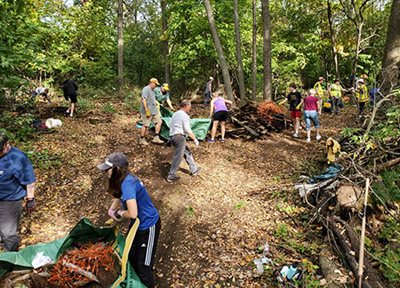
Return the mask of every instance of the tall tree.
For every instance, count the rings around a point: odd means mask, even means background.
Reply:
[[[252,100],[256,99],[257,87],[257,52],[256,48],[257,38],[257,23],[256,19],[257,11],[257,0],[252,0],[252,11],[253,27],[252,32],[253,30],[252,39]]]
[[[271,23],[271,18],[269,8],[269,0],[261,0],[262,6],[262,11],[263,33],[263,52],[264,74],[264,80],[263,95],[264,99],[268,100],[272,100],[272,79],[271,56],[271,29],[270,31]]]
[[[400,75],[400,29],[399,31],[400,23],[400,0],[393,0],[392,3],[391,12],[389,20],[386,42],[383,63],[383,88],[385,92],[389,92],[391,88],[395,87],[399,85]]]
[[[209,0],[204,0],[204,4],[207,12],[208,20],[212,35],[214,43],[215,48],[217,52],[223,77],[225,88],[225,90],[227,94],[227,98],[232,101],[234,102],[234,100],[231,83],[229,72],[229,68],[226,60],[220,39],[218,33],[215,23],[215,22],[211,5]]]
[[[239,15],[238,0],[234,0],[234,17],[235,29],[236,51],[236,56],[238,68],[239,91],[241,102],[241,104],[245,103],[246,101],[245,82],[244,77],[244,73],[242,57],[241,48],[241,39],[240,30]]]
[[[121,91],[123,86],[123,78],[124,80],[123,69],[124,64],[123,61],[123,55],[124,51],[123,46],[123,0],[118,0],[118,51],[118,85],[119,91]]]
[[[169,49],[168,32],[167,34],[168,28],[167,5],[167,0],[161,0],[161,9],[162,25],[163,37],[162,35],[163,43],[164,64],[165,80],[165,82],[170,83],[170,77],[171,71],[170,73],[169,53]]]
[[[336,40],[335,31],[333,25],[332,5],[331,0],[327,0],[327,13],[329,25],[330,35],[330,37],[332,49],[333,58],[335,67],[335,74],[337,79],[341,78],[340,77],[338,59],[338,55],[336,46]]]
[[[355,75],[357,71],[359,57],[361,50],[361,43],[367,39],[362,39],[364,24],[365,24],[364,11],[368,8],[373,4],[373,0],[364,0],[360,1],[352,0],[351,1],[345,0],[339,0],[343,12],[347,17],[354,25],[356,29],[356,41],[355,54],[353,64],[353,68],[352,70]]]

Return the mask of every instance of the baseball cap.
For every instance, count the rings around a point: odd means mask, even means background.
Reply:
[[[113,167],[122,167],[127,166],[129,165],[127,156],[124,154],[120,152],[114,152],[107,156],[107,157],[104,162],[98,165],[97,164],[97,168],[103,171],[107,170]]]
[[[149,83],[154,83],[159,86],[160,86],[160,85],[157,79],[155,78],[151,78],[149,81]]]
[[[319,77],[319,80],[325,80],[325,78],[323,77]]]
[[[213,77],[209,77],[209,80],[214,80],[214,78]]]
[[[364,78],[363,80],[362,78],[357,81],[360,83],[365,83]]]
[[[169,91],[169,85],[166,83],[165,83],[161,86],[165,89],[163,90]]]
[[[9,140],[7,135],[5,133],[1,132],[0,133],[0,150],[4,150],[3,149],[5,145],[8,141]]]

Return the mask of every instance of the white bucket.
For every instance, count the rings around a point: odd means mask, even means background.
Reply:
[[[58,119],[56,119],[50,118],[46,120],[45,125],[49,128],[59,127],[62,126],[62,121]]]

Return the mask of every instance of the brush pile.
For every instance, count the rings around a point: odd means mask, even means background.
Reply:
[[[259,103],[252,101],[248,101],[247,104],[238,109],[233,109],[229,115],[230,122],[232,125],[228,124],[226,132],[228,135],[234,138],[257,139],[269,135],[269,132],[280,132],[288,127],[290,120],[286,118],[284,109],[272,101],[266,101]]]

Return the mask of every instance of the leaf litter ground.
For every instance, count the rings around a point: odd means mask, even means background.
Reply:
[[[306,211],[297,192],[293,188],[294,181],[301,172],[308,171],[310,165],[323,162],[325,158],[324,142],[308,144],[305,140],[305,131],[301,132],[301,139],[293,139],[290,130],[255,142],[229,139],[224,143],[201,143],[200,148],[194,151],[194,158],[202,169],[199,176],[192,178],[183,162],[181,166],[181,181],[171,185],[164,180],[167,175],[173,151],[171,147],[152,145],[142,147],[137,144],[138,130],[135,125],[140,116],[136,113],[124,113],[108,114],[98,111],[80,114],[75,118],[59,117],[53,113],[60,110],[53,104],[42,104],[40,118],[62,118],[63,125],[56,133],[39,135],[35,140],[34,150],[45,155],[56,155],[57,165],[36,169],[38,184],[37,196],[38,208],[32,215],[23,217],[21,228],[22,247],[31,244],[50,241],[65,236],[81,217],[87,217],[100,226],[107,221],[107,210],[112,200],[106,192],[107,180],[95,167],[112,151],[120,151],[129,155],[132,172],[141,178],[160,212],[162,221],[162,229],[158,247],[155,269],[158,287],[270,287],[275,279],[274,271],[284,264],[306,259],[307,263],[316,264],[322,243],[318,227],[304,226],[308,219]],[[347,124],[352,125],[355,112],[353,107],[348,107],[341,116],[323,115],[322,120],[322,135],[326,138],[336,134]],[[266,270],[261,277],[256,271],[252,260],[261,256],[259,249],[265,242],[269,243],[275,265]],[[194,115],[206,115],[209,111],[194,107]],[[124,111],[121,103],[114,102],[114,107],[122,107],[116,111]]]

